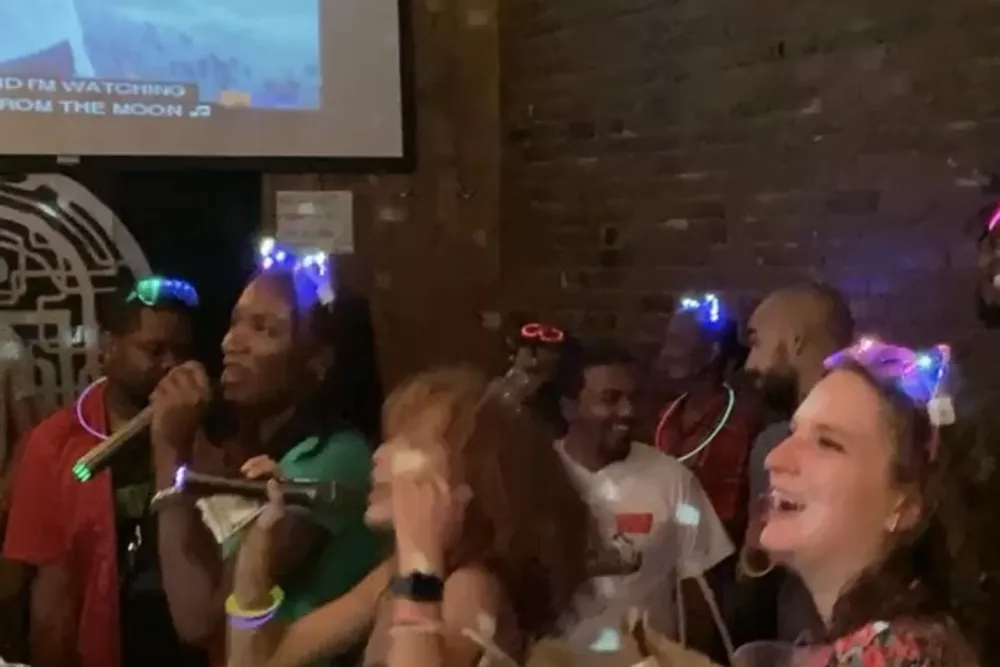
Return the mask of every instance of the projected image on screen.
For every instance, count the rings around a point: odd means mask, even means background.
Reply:
[[[133,0],[0,0],[0,114],[19,139],[0,145],[0,154],[217,156],[398,157],[402,155],[402,123],[398,0]]]
[[[316,109],[320,107],[321,57],[319,37],[319,0],[296,0],[285,3],[278,0],[183,0],[166,3],[155,0],[61,0],[61,11],[49,13],[44,1],[39,4],[8,0],[0,6],[0,26],[22,27],[5,35],[0,46],[0,73],[38,78],[26,82],[29,87],[44,91],[125,97],[126,91],[152,91],[154,87],[142,84],[159,84],[165,98],[191,88],[196,102],[269,109]]]

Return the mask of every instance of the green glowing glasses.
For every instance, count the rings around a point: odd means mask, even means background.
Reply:
[[[157,306],[165,300],[179,301],[192,308],[199,306],[199,296],[193,285],[187,281],[159,276],[149,276],[138,280],[125,301],[130,302],[138,301],[150,307]]]

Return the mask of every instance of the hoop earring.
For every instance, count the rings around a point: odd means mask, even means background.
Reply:
[[[740,551],[738,563],[740,573],[749,578],[754,579],[762,578],[775,569],[775,562],[768,556],[768,567],[757,569],[749,561],[749,549],[744,544]]]

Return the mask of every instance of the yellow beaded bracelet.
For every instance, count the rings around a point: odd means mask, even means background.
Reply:
[[[279,586],[275,586],[270,590],[271,603],[266,609],[248,610],[243,608],[236,599],[235,595],[230,595],[227,599],[225,605],[225,610],[228,615],[235,619],[256,619],[274,614],[282,604],[285,598],[285,593]]]

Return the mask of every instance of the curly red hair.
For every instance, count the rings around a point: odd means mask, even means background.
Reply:
[[[464,482],[473,492],[459,536],[449,558],[452,569],[471,564],[483,566],[498,577],[517,617],[521,632],[534,639],[551,633],[589,578],[587,556],[599,542],[597,523],[566,469],[544,428],[526,412],[487,395],[488,379],[478,372],[459,368],[422,373],[396,390],[387,400],[384,413],[385,433],[391,438],[434,411],[453,475]]]

